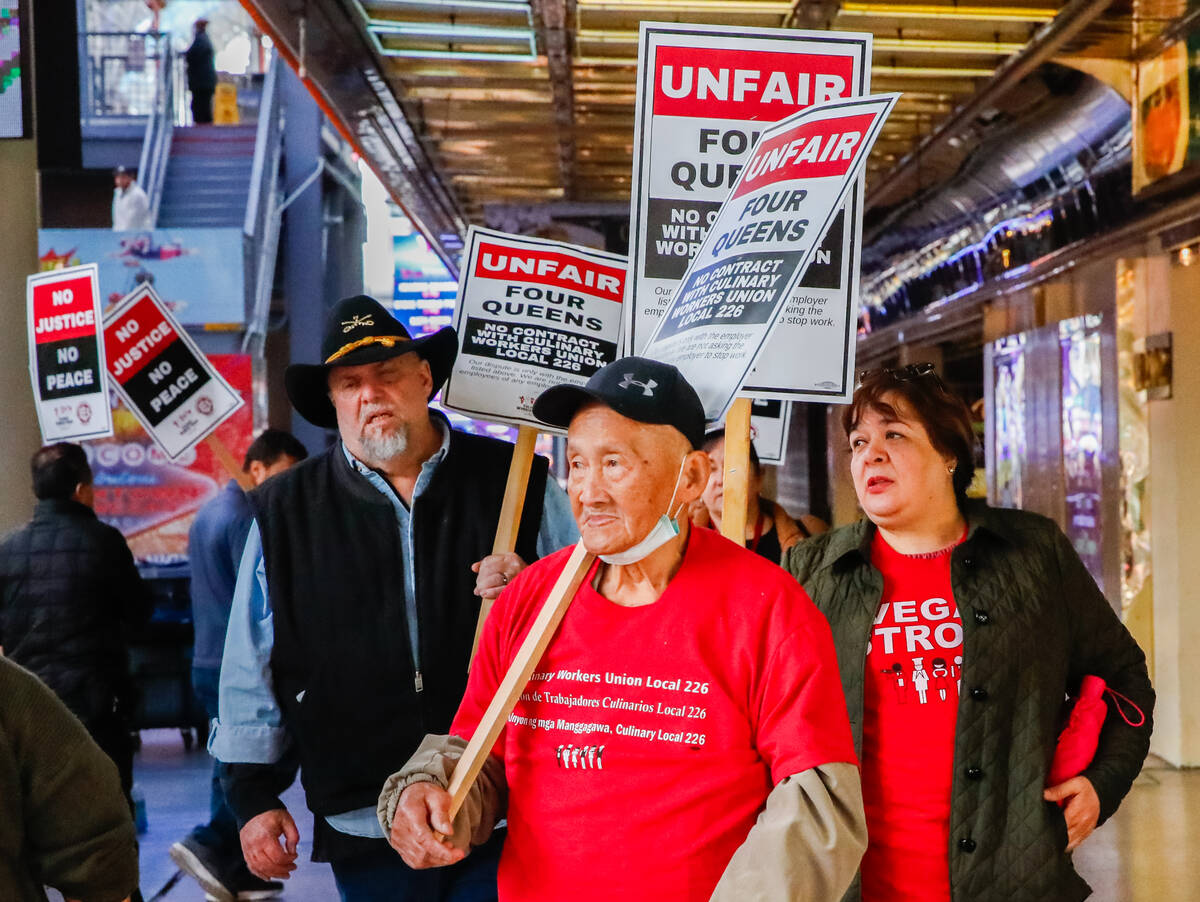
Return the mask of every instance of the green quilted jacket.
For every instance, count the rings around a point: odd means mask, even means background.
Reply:
[[[1073,902],[1091,894],[1065,852],[1067,830],[1060,810],[1041,796],[1063,715],[1064,694],[1075,689],[1083,675],[1096,674],[1143,709],[1147,722],[1137,729],[1127,725],[1110,706],[1095,759],[1085,773],[1099,794],[1101,823],[1113,813],[1137,776],[1149,748],[1153,694],[1143,653],[1108,604],[1065,537],[1051,520],[1034,514],[973,504],[966,509],[968,537],[951,555],[951,580],[964,631],[962,684],[955,741],[949,853],[951,897],[956,902]],[[869,563],[874,526],[866,519],[797,544],[784,555],[783,565],[797,578],[831,624],[856,747],[861,754],[865,650],[883,590],[882,575]],[[857,878],[842,902],[860,900]]]

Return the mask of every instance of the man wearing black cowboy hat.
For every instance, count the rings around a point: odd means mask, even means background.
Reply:
[[[337,429],[340,439],[325,452],[277,476],[249,495],[255,516],[240,570],[221,672],[220,711],[209,748],[224,763],[228,800],[239,822],[246,863],[262,879],[286,878],[294,868],[298,833],[263,765],[276,760],[293,742],[299,754],[307,802],[314,815],[314,860],[330,861],[343,899],[359,902],[379,900],[473,900],[494,898],[498,841],[478,861],[446,874],[411,871],[387,845],[374,814],[379,785],[431,730],[446,730],[464,691],[479,602],[472,566],[489,554],[498,520],[512,445],[456,431],[427,405],[448,375],[458,347],[452,328],[415,339],[376,300],[361,295],[339,302],[326,325],[320,365],[291,365],[284,377],[295,410],[315,425]],[[530,561],[576,539],[566,500],[541,458],[534,461],[516,554]]]

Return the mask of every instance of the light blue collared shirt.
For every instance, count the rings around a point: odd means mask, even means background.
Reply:
[[[219,689],[219,718],[213,722],[208,744],[209,752],[220,761],[235,763],[275,763],[291,743],[274,695],[270,664],[273,641],[273,614],[269,598],[259,525],[255,521],[251,526],[239,568],[226,637]],[[553,478],[547,477],[536,547],[539,558],[578,541],[578,532],[566,495]],[[353,457],[343,443],[342,450],[353,469],[391,501],[397,520],[404,556],[413,560],[412,512],[384,477]],[[404,603],[418,692],[421,688],[419,646],[414,566],[404,567]],[[325,818],[339,832],[372,837],[383,837],[373,806]],[[443,434],[442,445],[422,466],[415,484],[411,503],[414,508],[449,450],[450,427],[435,419]]]

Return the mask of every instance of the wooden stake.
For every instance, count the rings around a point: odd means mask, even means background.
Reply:
[[[248,490],[254,487],[253,481],[249,474],[243,471],[226,444],[213,431],[205,440],[220,464],[224,467],[231,477],[236,480],[243,490]]]
[[[461,808],[470,789],[491,752],[519,697],[552,639],[576,592],[583,581],[595,558],[579,541],[523,642],[455,768],[448,789],[452,797],[450,815],[451,821]]]
[[[492,554],[506,554],[515,550],[538,433],[536,429],[526,426],[520,426],[512,456]],[[475,657],[484,624],[492,606],[492,600],[482,599],[471,654],[471,662]]]
[[[724,475],[721,531],[723,535],[740,545],[744,546],[748,505],[749,468],[749,455],[751,431],[751,399],[740,397],[735,399],[726,417],[724,449]]]

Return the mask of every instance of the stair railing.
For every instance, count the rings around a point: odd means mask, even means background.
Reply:
[[[253,252],[251,312],[243,343],[243,352],[261,358],[265,343],[281,224],[280,206],[281,202],[279,179],[282,150],[283,116],[279,56],[274,55],[264,80],[257,127],[254,155],[243,231]]]
[[[152,227],[156,226],[162,199],[166,170],[170,152],[175,117],[175,57],[173,49],[167,39],[162,56],[154,112],[148,117],[138,172],[139,181],[149,200],[150,215]]]

